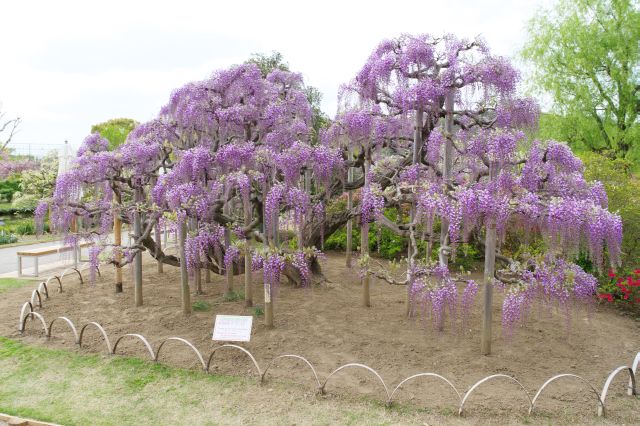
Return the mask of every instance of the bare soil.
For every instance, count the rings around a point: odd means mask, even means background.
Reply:
[[[263,369],[274,356],[298,353],[313,362],[321,380],[337,367],[350,362],[364,363],[379,372],[391,389],[407,376],[423,372],[435,372],[448,378],[462,394],[480,379],[492,374],[506,374],[517,378],[531,395],[549,378],[562,372],[581,375],[600,392],[607,375],[616,367],[630,364],[640,348],[640,321],[603,306],[596,306],[590,314],[582,311],[574,315],[569,327],[560,311],[541,310],[508,341],[501,337],[501,293],[494,296],[493,351],[491,356],[480,356],[481,289],[467,330],[449,322],[443,333],[433,330],[429,322],[405,317],[406,289],[373,280],[371,290],[372,308],[361,307],[360,281],[356,270],[346,269],[343,254],[329,253],[323,271],[330,282],[313,288],[293,288],[283,282],[277,293],[274,329],[266,329],[261,316],[255,317],[251,343],[241,344],[253,353]],[[103,276],[93,285],[81,285],[75,277],[64,278],[64,293],[53,292],[40,311],[48,321],[58,316],[68,316],[78,327],[91,320],[102,324],[113,342],[124,333],[143,333],[156,348],[165,337],[178,336],[191,341],[207,357],[219,343],[211,341],[215,314],[254,314],[253,309],[244,307],[244,300],[224,301],[224,277],[213,276],[213,284],[203,284],[206,294],[192,297],[192,301],[207,301],[212,309],[185,317],[180,312],[179,269],[164,265],[165,273],[158,275],[154,260],[146,256],[144,276],[144,307],[134,307],[130,270],[125,272],[124,293],[114,294],[111,268],[103,267]],[[528,406],[527,398],[515,383],[498,379],[481,386],[465,404],[466,417],[483,422],[509,423],[525,419]],[[552,384],[536,405],[537,418],[547,421],[561,415],[562,423],[590,423],[595,421],[596,396],[586,385],[569,379]],[[422,378],[408,384],[393,398],[403,407],[447,414],[457,412],[458,400],[453,391],[441,382]],[[367,371],[354,369],[340,372],[327,384],[327,398],[351,398],[355,395],[382,402],[386,399],[382,385]],[[640,423],[640,400],[626,396],[627,377],[621,374],[614,381],[607,397],[608,419],[614,423]],[[20,306],[29,298],[33,288],[29,286],[2,293],[0,301],[0,335],[19,339],[17,328]],[[269,370],[269,380],[288,383],[302,395],[314,390],[315,384],[310,371],[303,363],[284,359]],[[212,363],[212,373],[240,375],[254,374],[250,362],[240,352],[218,351]],[[46,342],[36,322],[29,323],[23,339],[26,343],[73,349],[73,336],[62,323],[56,325],[53,338]],[[163,350],[161,362],[181,367],[200,368],[193,353],[171,341]],[[147,351],[138,341],[122,340],[118,353],[148,359]],[[87,329],[88,335],[81,351],[105,352],[104,344],[96,329]],[[254,299],[256,305],[263,306],[262,277],[257,272],[254,276]],[[234,277],[236,291],[244,288],[244,275]]]

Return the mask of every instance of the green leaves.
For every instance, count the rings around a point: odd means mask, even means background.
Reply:
[[[638,122],[639,104],[638,90],[640,54],[640,11],[636,0],[561,0],[553,11],[542,11],[529,22],[529,39],[522,52],[522,56],[534,65],[532,87],[537,93],[549,95],[553,102],[553,110],[560,118],[556,124],[557,133],[574,146],[583,146],[588,149],[621,158],[637,154],[637,142],[640,131]]]
[[[115,118],[102,123],[96,124],[91,127],[91,133],[97,132],[109,141],[109,150],[112,151],[116,148],[124,143],[128,135],[138,124],[135,120],[127,118]]]

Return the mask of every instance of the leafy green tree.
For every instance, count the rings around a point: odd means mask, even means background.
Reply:
[[[252,63],[258,66],[264,78],[265,77],[274,70],[277,69],[284,71],[290,71],[288,63],[286,63],[283,56],[280,52],[274,51],[271,54],[253,53],[250,59],[245,62],[248,63]]]
[[[20,186],[20,191],[15,193],[13,197],[12,206],[16,208],[35,208],[41,200],[50,198],[52,196],[58,171],[58,155],[57,151],[52,151],[43,157],[40,163],[40,167],[36,169],[22,172]]]
[[[537,91],[550,96],[553,104],[555,116],[547,117],[548,121],[541,123],[543,129],[556,134],[578,148],[584,148],[618,158],[628,158],[631,152],[635,156],[640,154],[640,126],[638,120],[640,109],[640,11],[637,0],[560,0],[552,11],[542,10],[529,23],[530,36],[521,54],[534,66],[532,83]]]
[[[0,181],[0,202],[11,202],[13,198],[14,194],[20,190],[20,186],[21,180],[19,174],[15,174],[5,179]]]
[[[91,127],[91,133],[97,132],[109,141],[109,150],[113,150],[124,143],[128,134],[139,124],[135,120],[127,118],[115,118],[102,123],[96,124]]]

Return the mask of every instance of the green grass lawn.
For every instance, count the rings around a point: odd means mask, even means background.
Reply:
[[[7,414],[68,425],[179,424],[360,424],[412,424],[433,423],[433,416],[420,410],[398,407],[389,411],[381,402],[315,396],[311,383],[290,385],[274,380],[260,386],[257,379],[204,374],[198,371],[174,368],[141,360],[123,357],[80,354],[71,350],[60,350],[30,346],[0,336],[0,411]],[[455,416],[447,416],[447,421],[459,422]],[[436,418],[443,419],[440,413]]]
[[[22,287],[29,284],[32,284],[36,281],[29,279],[7,278],[0,278],[0,294],[10,289]]]

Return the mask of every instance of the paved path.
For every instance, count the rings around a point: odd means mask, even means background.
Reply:
[[[0,277],[17,277],[18,263],[17,252],[51,246],[62,245],[62,240],[3,248],[0,245]],[[63,253],[47,255],[39,257],[39,270],[40,276],[46,276],[47,272],[56,269],[64,268],[73,265],[73,251]],[[34,270],[34,260],[27,257],[23,257],[23,274],[33,274]],[[88,255],[87,248],[83,248],[81,259],[87,259]],[[123,233],[123,241],[126,245],[128,241],[128,234],[125,230]],[[169,247],[173,245],[173,239],[169,239]],[[111,240],[114,235],[110,235]]]

